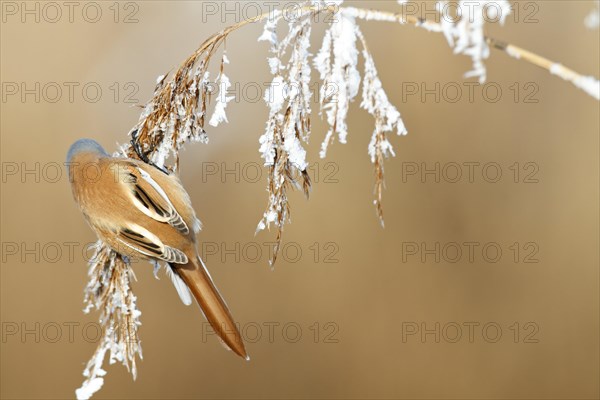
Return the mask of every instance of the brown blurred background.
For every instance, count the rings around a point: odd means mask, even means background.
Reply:
[[[210,145],[192,144],[182,154],[181,176],[205,227],[200,235],[207,264],[246,336],[252,361],[247,364],[224,350],[207,330],[198,308],[183,306],[163,271],[156,281],[148,264],[137,265],[134,288],[142,315],[141,337],[144,355],[135,383],[122,365],[107,366],[106,382],[98,398],[599,398],[599,372],[599,110],[597,101],[547,72],[493,50],[488,63],[489,93],[476,85],[472,103],[461,75],[471,67],[468,58],[453,55],[442,35],[390,23],[360,22],[390,99],[400,110],[410,135],[390,138],[398,155],[386,163],[385,229],[380,228],[372,205],[373,173],[366,150],[374,122],[355,100],[349,116],[349,144],[331,146],[327,160],[318,160],[318,149],[327,128],[315,112],[309,155],[314,186],[310,201],[292,194],[292,224],[285,227],[285,250],[273,272],[268,265],[268,243],[275,239],[272,231],[253,235],[266,203],[265,170],[257,183],[258,138],[263,132],[268,110],[254,89],[269,81],[266,44],[256,42],[263,25],[251,25],[227,38],[228,74],[239,90],[227,110],[229,124],[209,129]],[[269,6],[260,3],[135,1],[127,3],[97,2],[93,9],[78,1],[70,23],[68,7],[59,2],[62,17],[43,3],[2,2],[1,53],[2,258],[1,277],[1,398],[71,398],[83,379],[80,373],[95,347],[97,313],[83,315],[82,292],[88,277],[83,248],[95,239],[74,204],[62,165],[69,145],[79,137],[93,137],[113,151],[140,116],[133,104],[150,99],[156,77],[175,67],[211,33]],[[587,75],[599,76],[599,32],[586,29],[582,21],[595,5],[590,1],[513,2],[518,12],[503,26],[487,26],[491,35],[535,51]],[[441,178],[407,174],[413,168],[433,168],[439,162]],[[395,10],[396,2],[352,2],[352,5]],[[317,52],[325,25],[315,24],[312,52]],[[439,103],[431,93],[422,99],[421,83],[434,90],[439,81]],[[457,164],[462,166],[462,178],[452,184]],[[452,88],[459,86],[463,94],[455,103]],[[420,10],[433,9],[433,3],[416,2]],[[465,242],[475,242],[472,263]],[[475,163],[471,183],[466,163]],[[491,101],[498,87],[503,92],[496,103]],[[503,252],[497,263],[492,261],[498,248]],[[491,184],[498,168],[503,176]],[[464,252],[456,258],[456,242]]]

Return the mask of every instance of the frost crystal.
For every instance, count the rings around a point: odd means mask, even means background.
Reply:
[[[574,75],[572,71],[565,69],[561,64],[555,63],[549,68],[551,73],[558,76],[563,79],[571,82],[577,87],[598,100],[600,100],[600,81],[592,76],[584,76]]]
[[[265,93],[264,99],[269,107],[271,113],[276,113],[280,111],[284,104],[286,99],[285,90],[285,84],[284,79],[281,75],[276,75],[273,79]]]
[[[235,96],[227,96],[227,93],[231,85],[230,81],[223,71],[223,65],[230,63],[226,55],[227,54],[223,54],[221,71],[217,79],[217,83],[219,87],[219,92],[213,114],[209,122],[210,125],[216,127],[222,122],[228,122],[225,110],[227,103],[231,101]]]
[[[258,39],[258,41],[265,41],[269,42],[273,46],[277,46],[277,35],[275,31],[279,20],[281,17],[281,11],[275,8],[271,13],[267,19],[265,24],[264,29],[261,35]]]
[[[473,65],[473,69],[465,74],[465,77],[476,77],[482,85],[486,80],[486,70],[483,60],[489,57],[489,50],[484,33],[484,26],[486,18],[492,21],[498,21],[503,25],[506,18],[511,12],[511,7],[507,0],[483,0],[475,2],[468,0],[461,0],[458,4],[458,21],[454,23],[450,21],[450,17],[446,15],[441,16],[441,24],[442,31],[449,44],[454,50],[454,54],[462,54],[471,57]],[[447,10],[447,0],[437,2],[436,7],[438,12],[443,15],[443,10]]]
[[[358,53],[356,48],[357,30],[354,16],[344,12],[339,14],[326,33],[320,50],[314,61],[315,68],[319,71],[323,84],[320,96],[321,112],[325,111],[327,121],[330,127],[322,144],[320,155],[321,159],[326,156],[328,146],[332,140],[334,134],[338,134],[338,140],[342,143],[346,143],[347,133],[347,126],[346,119],[350,103],[358,93],[361,78],[357,69]]]
[[[598,29],[600,26],[600,0],[596,0],[596,4],[594,9],[589,12],[584,21],[585,25],[588,29]]]
[[[600,81],[592,76],[584,76],[582,77],[578,77],[574,82],[575,86],[576,86],[598,100],[600,100]]]

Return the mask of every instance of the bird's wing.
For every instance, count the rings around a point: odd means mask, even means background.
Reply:
[[[124,167],[120,169],[119,174],[130,188],[130,193],[132,200],[136,207],[149,217],[161,222],[164,222],[169,224],[186,236],[190,233],[189,228],[181,216],[177,211],[163,188],[152,178],[151,174],[140,168],[135,163],[124,163],[120,164]]]
[[[171,263],[180,264],[184,264],[188,262],[188,258],[185,253],[175,248],[165,245],[158,237],[139,225],[129,225],[116,231],[116,240],[120,243],[129,248],[144,255]]]

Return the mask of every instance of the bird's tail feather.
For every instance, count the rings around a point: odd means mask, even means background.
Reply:
[[[175,270],[187,285],[202,310],[204,315],[221,340],[232,350],[240,356],[248,360],[249,359],[244,346],[243,340],[227,306],[227,305],[214,284],[202,260],[198,257],[190,257],[190,261],[184,265],[178,265],[172,264]]]

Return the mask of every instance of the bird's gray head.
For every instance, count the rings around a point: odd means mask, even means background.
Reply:
[[[88,152],[97,153],[98,155],[109,156],[103,148],[99,143],[92,139],[80,139],[71,145],[67,155],[67,162],[71,162],[72,158],[77,154],[81,152]]]

